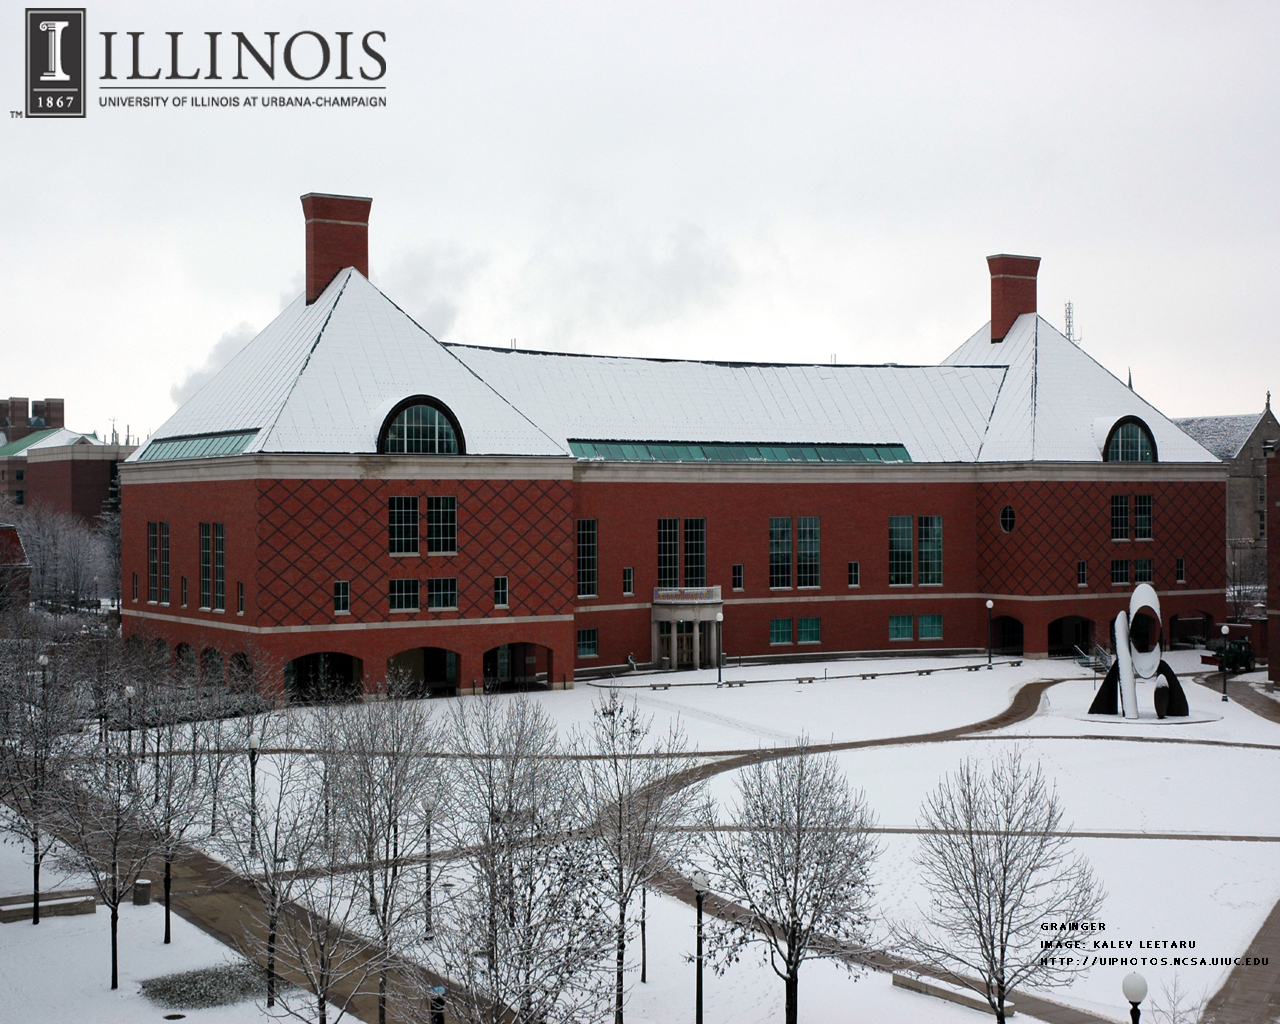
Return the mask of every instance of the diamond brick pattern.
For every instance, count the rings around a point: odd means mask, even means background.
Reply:
[[[312,480],[261,480],[257,486],[259,626],[277,626],[333,623],[332,584],[335,579],[349,580],[351,618],[338,620],[353,622],[386,621],[389,617],[388,582],[391,578],[458,578],[458,612],[420,612],[406,616],[420,621],[493,616],[492,576],[507,575],[510,582],[509,608],[497,614],[502,617],[569,614],[573,609],[574,557],[572,485],[568,481]],[[458,555],[425,557],[411,557],[391,558],[388,549],[388,501],[392,495],[455,495],[458,503]]]
[[[1186,589],[1224,588],[1225,491],[1223,483],[1184,481],[1036,481],[979,484],[977,510],[978,587],[984,592],[1024,595],[1063,595],[1083,592],[1110,593],[1110,560],[1152,558],[1155,564],[1154,584],[1158,590],[1174,590],[1175,558],[1186,558]],[[1110,501],[1112,494],[1149,494],[1153,496],[1153,540],[1116,542],[1110,539]],[[1018,521],[1013,533],[1005,534],[999,526],[999,512],[1005,504],[1014,507]],[[1089,586],[1076,586],[1076,560],[1088,561]]]

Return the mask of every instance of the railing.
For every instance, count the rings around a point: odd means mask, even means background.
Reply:
[[[721,587],[717,586],[694,588],[675,588],[659,587],[654,589],[653,603],[658,604],[709,604],[721,602]]]

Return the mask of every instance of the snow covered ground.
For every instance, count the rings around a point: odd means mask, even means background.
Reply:
[[[230,949],[174,914],[172,921],[172,943],[163,945],[163,908],[158,902],[142,908],[129,903],[120,908],[119,935],[120,988],[111,991],[109,912],[101,905],[95,915],[43,918],[38,927],[26,922],[0,924],[0,1020],[24,1024],[137,1024],[162,1021],[166,1014],[181,1012],[192,1024],[246,1024],[270,1019],[252,1002],[215,1008],[175,1010],[160,1006],[141,995],[140,984],[143,980],[196,969],[219,966],[239,960]],[[30,863],[16,845],[0,844],[0,894],[13,895],[30,890]],[[87,885],[88,880],[49,871],[43,880],[47,887],[73,888]]]
[[[724,676],[749,685],[716,689],[714,671],[619,678],[661,730],[677,719],[702,754],[790,745],[803,733],[816,742],[844,742],[916,735],[977,723],[1004,710],[1020,686],[1036,679],[1056,679],[1033,718],[984,737],[845,750],[837,755],[854,786],[863,788],[883,827],[912,828],[923,796],[966,757],[986,758],[1015,744],[1040,762],[1055,782],[1076,831],[1126,834],[1076,840],[1111,894],[1103,911],[1109,938],[1196,941],[1195,953],[1211,958],[1240,954],[1280,895],[1276,842],[1198,838],[1205,833],[1280,838],[1280,811],[1265,784],[1280,766],[1280,728],[1187,678],[1202,669],[1197,651],[1169,655],[1201,723],[1111,722],[1082,719],[1094,692],[1094,675],[1069,662],[1030,661],[972,673],[961,667],[978,659],[901,659],[727,669]],[[159,1020],[167,1012],[136,995],[140,979],[227,961],[231,953],[191,926],[175,919],[175,945],[161,946],[160,907],[127,908],[122,918],[121,991],[110,994],[106,915],[0,926],[0,980],[30,1020]],[[887,975],[871,973],[854,982],[833,965],[814,963],[802,970],[799,1017],[810,1024],[875,1019],[916,1022],[980,1021],[984,1015],[893,987]],[[681,1019],[692,1014],[694,912],[673,899],[649,896],[649,984],[639,985],[637,941],[633,941],[628,1018],[640,1024]],[[781,1019],[783,986],[767,967],[746,958],[721,977],[706,974],[706,1020],[744,1022]],[[885,835],[878,870],[880,909],[887,919],[909,917],[924,900],[912,862],[914,835]],[[1118,980],[1131,968],[1093,969],[1070,989],[1045,994],[1120,1021],[1124,1015]],[[575,690],[533,694],[558,723],[562,737],[588,721],[601,687],[580,683]],[[29,872],[14,847],[0,847],[0,893],[22,892]],[[256,1006],[185,1012],[190,1020],[235,1021],[262,1019]],[[1222,982],[1223,968],[1182,968],[1183,987],[1211,991]],[[733,774],[714,776],[711,787],[724,808],[734,800]],[[1157,994],[1172,969],[1141,967]],[[1139,686],[1140,704],[1150,708],[1150,687]],[[1145,838],[1141,833],[1175,833],[1188,838]],[[432,709],[442,717],[450,702],[438,701]],[[654,681],[673,684],[669,690],[651,690]]]

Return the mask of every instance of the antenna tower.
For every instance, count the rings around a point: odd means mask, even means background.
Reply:
[[[1074,311],[1072,302],[1069,299],[1065,304],[1065,334],[1068,340],[1078,345],[1079,341],[1076,336],[1074,330]]]

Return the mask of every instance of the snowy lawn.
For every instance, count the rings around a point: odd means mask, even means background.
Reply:
[[[68,1024],[135,1024],[163,1020],[166,1014],[180,1012],[194,1024],[243,1024],[270,1019],[252,1002],[214,1008],[175,1011],[142,997],[139,984],[145,979],[240,961],[233,951],[174,914],[172,921],[172,943],[163,945],[163,905],[136,907],[130,903],[120,908],[119,937],[120,988],[110,990],[110,948],[109,911],[100,906],[96,914],[71,917],[44,917],[37,927],[26,921],[0,925],[0,1020]],[[29,861],[16,845],[0,844],[0,896],[29,892],[31,877]],[[87,879],[72,877],[47,869],[42,872],[43,887],[79,888],[89,884]]]

